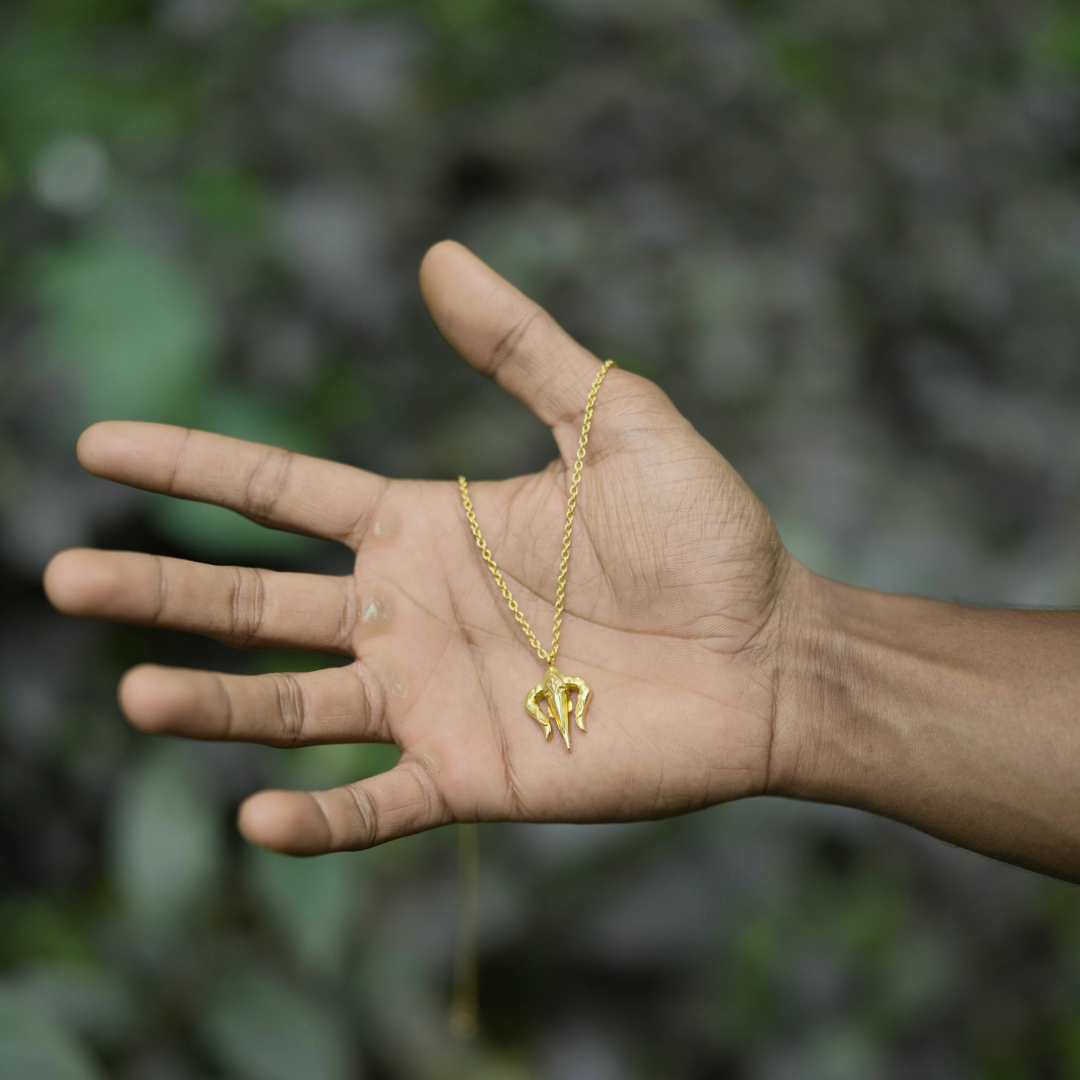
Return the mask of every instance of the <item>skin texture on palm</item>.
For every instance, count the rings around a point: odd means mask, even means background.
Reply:
[[[614,368],[598,399],[582,482],[570,566],[559,668],[592,686],[588,731],[568,754],[550,745],[524,708],[525,694],[545,673],[478,555],[453,482],[390,481],[353,468],[205,433],[154,424],[103,423],[83,433],[78,456],[89,472],[138,487],[224,505],[265,524],[338,540],[356,553],[354,574],[341,578],[208,566],[132,553],[68,551],[56,557],[46,572],[46,591],[57,608],[73,614],[182,629],[241,645],[319,649],[350,655],[353,663],[321,672],[242,677],[146,666],[129,671],[120,688],[121,707],[135,725],[147,731],[298,746],[317,742],[392,741],[402,749],[400,763],[388,772],[327,793],[261,792],[242,806],[239,827],[252,842],[297,855],[360,848],[455,820],[610,821],[672,814],[768,790],[787,742],[775,730],[785,592],[802,569],[787,555],[764,508],[715,449],[702,439],[653,383]],[[601,364],[523,295],[458,245],[447,241],[430,250],[421,268],[421,290],[439,330],[465,360],[529,406],[552,430],[560,456],[540,474],[472,486],[476,514],[513,592],[541,638],[551,623],[567,485],[588,389]]]

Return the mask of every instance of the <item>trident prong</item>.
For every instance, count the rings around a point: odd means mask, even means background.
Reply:
[[[575,721],[579,729],[584,732],[586,728],[585,723],[585,712],[592,693],[591,689],[584,679],[577,677],[565,677],[566,686],[576,691],[577,695],[575,706]]]
[[[526,697],[526,707],[528,711],[544,730],[546,740],[550,741],[552,734],[551,724],[539,707],[539,703],[547,697],[543,682],[532,689]]]

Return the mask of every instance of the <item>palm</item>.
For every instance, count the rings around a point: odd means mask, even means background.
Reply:
[[[239,644],[331,649],[356,657],[348,666],[305,675],[241,677],[138,668],[121,691],[126,712],[140,726],[203,737],[233,737],[287,745],[332,741],[394,741],[403,751],[399,766],[384,775],[313,797],[264,792],[246,807],[244,829],[256,841],[296,853],[366,845],[454,819],[591,820],[656,816],[762,790],[767,778],[773,701],[772,620],[787,559],[766,512],[725,462],[650,383],[615,369],[604,383],[597,407],[575,524],[559,665],[594,688],[587,735],[578,734],[570,755],[557,739],[548,744],[523,705],[545,670],[480,559],[454,483],[388,482],[354,469],[208,435],[149,425],[102,425],[85,435],[81,457],[92,471],[142,486],[232,506],[261,521],[340,539],[356,550],[355,572],[346,579],[204,567],[134,555],[74,552],[59,557],[46,576],[51,598],[66,611],[199,630]],[[453,245],[426,265],[425,293],[440,328],[461,353],[527,400],[546,390],[539,414],[552,425],[562,458],[537,475],[471,486],[479,523],[515,597],[543,645],[549,643],[567,486],[565,466],[576,448],[579,415],[596,363],[532,308],[512,289]]]

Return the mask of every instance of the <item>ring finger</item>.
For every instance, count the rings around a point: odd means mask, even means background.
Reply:
[[[196,739],[258,742],[273,746],[288,747],[338,742],[392,742],[385,720],[384,696],[378,683],[363,664],[355,662],[346,666],[315,671],[244,676],[142,664],[128,672],[120,683],[119,694],[121,709],[136,728],[156,734],[173,734]]]

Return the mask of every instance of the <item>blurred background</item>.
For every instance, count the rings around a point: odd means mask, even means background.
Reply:
[[[544,304],[593,351],[656,379],[764,498],[791,549],[815,570],[856,583],[984,604],[1080,605],[1080,5],[1074,0],[414,0],[6,0],[0,21],[0,1078],[24,1080],[345,1080],[349,1078],[760,1078],[766,1080],[1080,1077],[1080,898],[1074,888],[983,859],[858,812],[765,799],[644,826],[481,827],[481,1035],[456,1043],[446,1028],[457,892],[452,828],[363,853],[298,862],[248,849],[232,825],[237,802],[260,785],[330,786],[388,767],[387,749],[343,745],[292,752],[147,739],[126,728],[113,699],[120,672],[143,659],[248,672],[321,665],[320,656],[243,653],[179,635],[75,622],[50,612],[38,585],[45,562],[60,547],[88,543],[275,567],[346,572],[346,551],[264,530],[219,510],[137,494],[81,474],[73,443],[85,423],[110,416],[173,421],[323,454],[397,476],[505,476],[544,465],[553,452],[546,430],[452,355],[426,318],[415,283],[419,258],[433,240],[457,237]]]

